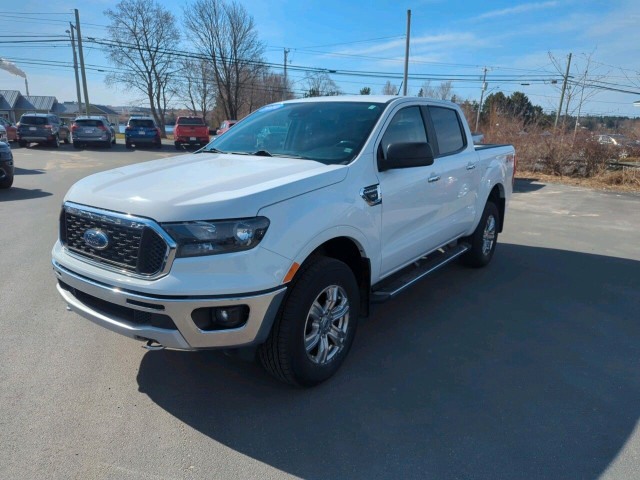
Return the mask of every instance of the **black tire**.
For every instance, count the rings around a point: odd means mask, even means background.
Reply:
[[[19,146],[23,148],[25,148],[27,146],[27,142],[22,140],[19,140],[18,143]]]
[[[116,137],[115,135],[112,139],[112,144],[115,145],[116,145]]]
[[[157,149],[161,149],[162,148],[162,144],[161,140],[157,142],[155,146]]]
[[[65,144],[69,144],[70,142],[68,135],[66,138],[65,136],[64,142]]]
[[[112,148],[112,144],[111,140],[109,140],[105,143],[105,147],[109,149]]]
[[[176,150],[180,150],[182,149],[181,145],[177,142],[174,142],[174,145]]]
[[[497,244],[498,236],[498,227],[500,223],[499,211],[496,205],[492,202],[488,200],[479,223],[473,234],[462,240],[469,243],[471,247],[462,257],[462,261],[467,265],[476,268],[484,267],[491,261]],[[484,243],[485,227],[490,227],[491,218],[493,222],[493,242],[488,250],[484,248]]]
[[[52,146],[55,148],[59,148],[60,143],[58,134],[57,133],[54,137],[54,139],[51,143],[51,147]]]
[[[310,259],[302,266],[291,283],[279,311],[267,341],[259,347],[258,354],[262,364],[268,372],[283,382],[300,386],[312,386],[327,380],[337,371],[347,355],[352,344],[356,331],[359,312],[359,292],[357,282],[351,269],[344,263],[335,259],[319,256]],[[305,330],[308,326],[307,321],[312,304],[324,290],[331,286],[340,286],[348,301],[348,320],[341,347],[325,364],[314,363],[305,349]],[[332,343],[331,348],[338,346]]]
[[[125,146],[127,149],[131,149],[133,148],[131,143],[128,141],[125,142]]]
[[[11,187],[13,183],[14,179],[14,175],[12,174],[13,175],[8,175],[0,181],[0,189],[7,189]]]
[[[82,147],[79,143],[75,142],[74,141],[73,146],[76,149],[81,149]]]

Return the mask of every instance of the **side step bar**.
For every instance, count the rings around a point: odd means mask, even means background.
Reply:
[[[371,296],[371,303],[381,303],[392,298],[416,282],[457,258],[469,249],[471,246],[465,243],[461,243],[453,247],[444,249],[440,249],[426,257],[423,258],[414,263],[415,267],[408,267],[393,275],[388,279],[383,280],[379,286],[375,286]]]

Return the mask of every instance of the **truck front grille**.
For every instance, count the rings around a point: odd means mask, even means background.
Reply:
[[[60,225],[60,236],[62,244],[69,250],[79,255],[100,263],[143,276],[152,276],[162,271],[165,266],[170,248],[168,244],[158,232],[145,223],[116,214],[99,213],[65,205],[61,214]],[[104,234],[108,240],[106,247],[101,249],[90,245],[85,239],[86,231],[98,231]]]

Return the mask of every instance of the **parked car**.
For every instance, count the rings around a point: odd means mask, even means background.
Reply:
[[[8,139],[6,130],[4,126],[2,125],[0,125],[0,142],[8,143]]]
[[[197,146],[203,146],[209,143],[209,131],[208,127],[205,123],[203,118],[192,116],[181,116],[177,118],[174,128],[174,145],[179,151],[184,145]]]
[[[11,149],[8,143],[0,142],[0,189],[7,189],[12,186],[14,178],[14,162]]]
[[[454,103],[417,97],[357,96],[298,99],[263,107],[203,149],[175,160],[163,159],[94,174],[76,183],[67,193],[60,217],[60,236],[52,251],[57,287],[69,309],[110,330],[146,343],[149,349],[169,348],[187,350],[218,348],[256,352],[268,372],[291,384],[314,385],[330,377],[342,365],[354,339],[358,318],[368,314],[370,302],[386,302],[439,267],[461,257],[469,266],[482,267],[491,261],[512,189],[516,166],[514,147],[503,145],[475,145],[461,108]],[[285,128],[286,142],[279,141]]]
[[[125,144],[126,148],[133,148],[134,144],[137,147],[143,145],[152,145],[157,148],[161,148],[161,134],[160,130],[157,126],[154,119],[150,117],[143,117],[131,117],[129,120],[125,129]]]
[[[602,145],[608,145],[615,148],[619,152],[617,157],[625,159],[631,155],[634,156],[640,154],[640,143],[620,134],[605,134],[603,135],[598,135],[597,138],[598,143]]]
[[[21,147],[29,146],[32,143],[47,144],[55,147],[59,147],[60,138],[59,133],[61,122],[57,115],[51,114],[30,113],[23,114],[17,126],[17,134],[18,142]]]
[[[4,127],[6,132],[8,141],[17,141],[17,127],[12,123],[5,119],[1,117],[0,118],[0,125]]]
[[[75,119],[72,128],[73,146],[78,149],[88,145],[101,145],[109,148],[116,143],[115,133],[105,118],[101,116],[80,116]]]
[[[481,133],[473,133],[472,131],[472,135],[473,143],[476,145],[484,144],[485,138],[483,134]]]
[[[68,125],[63,121],[61,121],[59,129],[59,139],[65,143],[65,144],[69,144],[71,140],[72,134],[71,136],[71,131]]]
[[[224,120],[216,131],[216,136],[220,136],[221,135],[227,131],[237,123],[237,120]]]

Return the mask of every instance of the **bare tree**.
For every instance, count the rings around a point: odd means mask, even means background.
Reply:
[[[319,73],[306,73],[305,78],[306,86],[306,90],[303,97],[332,96],[341,95],[342,92],[335,82],[325,73],[317,72]]]
[[[176,89],[176,94],[183,102],[186,108],[190,110],[193,115],[202,115],[205,121],[213,110],[216,103],[217,91],[213,73],[210,63],[204,60],[195,60],[187,58],[181,61],[182,70],[179,76],[181,80]]]
[[[388,80],[385,84],[382,89],[382,95],[397,95],[398,89],[397,87],[396,87]]]
[[[286,87],[283,74],[270,72],[265,69],[254,83],[245,88],[243,94],[247,101],[241,112],[244,115],[248,114],[257,109],[265,105],[281,101],[283,97],[283,85],[285,90],[284,95],[285,99],[293,98],[289,80],[288,78]]]
[[[206,57],[212,68],[218,92],[218,96],[226,118],[237,119],[244,101],[242,94],[243,88],[254,83],[264,69],[263,64],[264,45],[259,41],[253,18],[242,5],[233,0],[227,2],[223,0],[198,0],[184,9],[184,23],[189,34],[199,52]]]
[[[127,89],[139,90],[148,99],[152,115],[161,129],[162,136],[166,138],[165,125],[165,118],[171,94],[171,83],[174,78],[175,61],[171,51],[180,37],[175,18],[171,13],[154,0],[122,0],[113,8],[103,12],[110,21],[109,30],[111,39],[106,46],[110,62],[122,70],[111,73],[107,76],[107,83],[123,85]]]
[[[451,81],[441,82],[438,87],[433,87],[430,80],[426,80],[428,81],[423,82],[418,94],[419,97],[426,97],[430,98],[446,100],[451,98],[453,92],[452,83]]]

